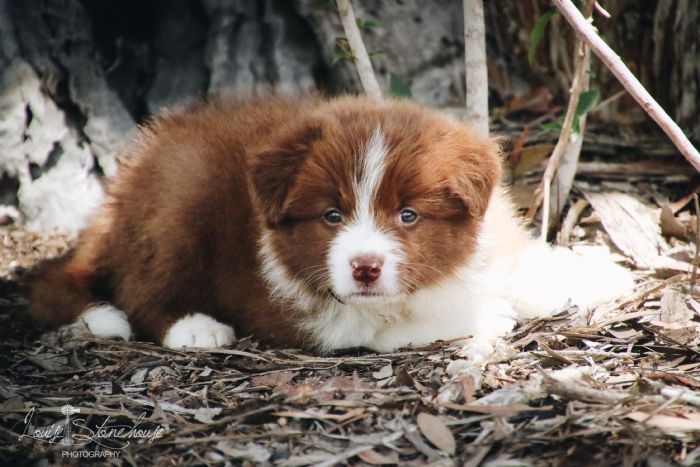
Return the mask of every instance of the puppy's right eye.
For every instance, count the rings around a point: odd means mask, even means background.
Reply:
[[[330,224],[338,224],[342,222],[342,215],[339,210],[335,209],[329,209],[323,216],[324,220]]]

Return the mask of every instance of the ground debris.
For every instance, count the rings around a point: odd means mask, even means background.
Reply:
[[[97,341],[79,330],[41,335],[24,318],[24,302],[16,280],[0,281],[0,333],[0,464],[15,465],[47,459],[50,464],[67,462],[65,452],[117,452],[120,458],[99,458],[102,462],[139,464],[330,465],[653,465],[694,464],[700,457],[700,299],[688,290],[689,274],[647,271],[638,272],[640,285],[629,295],[584,317],[574,309],[521,324],[510,336],[494,344],[494,358],[480,362],[471,361],[464,341],[381,354],[359,349],[320,356],[293,349],[274,349],[245,338],[228,348],[184,353],[141,342]],[[39,258],[54,255],[62,248],[44,238],[26,236],[14,231],[12,238],[23,240],[16,255],[4,254],[15,266],[28,267]],[[114,435],[98,438],[98,428],[133,427],[131,439]],[[66,437],[66,419],[72,421],[72,438]],[[0,268],[12,269],[6,261]]]

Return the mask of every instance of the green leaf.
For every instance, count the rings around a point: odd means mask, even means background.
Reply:
[[[531,32],[528,50],[528,60],[530,64],[534,64],[534,59],[537,48],[544,34],[545,29],[550,20],[558,12],[554,9],[550,9],[540,16],[535,23]]]
[[[571,133],[575,135],[580,133],[580,129],[579,116],[575,114],[572,122],[572,126]]]
[[[600,94],[598,90],[589,90],[581,93],[580,95],[578,104],[575,112],[576,116],[581,116],[592,110],[597,104],[600,98]]]
[[[396,75],[394,73],[390,73],[390,92],[391,96],[399,98],[412,98],[412,93],[410,87]]]
[[[546,130],[547,131],[559,131],[562,129],[562,125],[563,123],[561,119],[554,121],[552,121],[541,124],[542,129]]]
[[[579,97],[579,101],[577,107],[572,123],[572,133],[577,134],[580,132],[580,125],[579,121],[580,117],[592,110],[597,104],[601,95],[598,90],[589,90],[581,93]],[[559,118],[559,119],[541,124],[541,128],[547,131],[561,131],[563,124],[563,118]]]
[[[331,65],[335,65],[338,62],[342,60],[347,58],[347,57],[344,53],[340,52],[336,52],[336,53],[332,61]]]
[[[370,52],[369,51],[368,55],[370,58],[378,55],[384,55],[386,52],[386,50],[382,49],[379,50]]]
[[[371,29],[379,25],[377,22],[372,20],[368,20],[364,21],[358,18],[356,21],[358,28],[363,29]]]
[[[335,52],[336,52],[332,65],[343,59],[347,59],[354,63],[355,63],[355,59],[346,37],[337,37],[335,41]]]

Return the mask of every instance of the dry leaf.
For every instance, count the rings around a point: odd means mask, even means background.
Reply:
[[[509,113],[520,111],[537,114],[545,113],[550,110],[551,95],[547,87],[543,86],[535,89],[525,91],[515,96],[506,106],[508,114]]]
[[[607,329],[607,332],[616,338],[629,340],[632,339],[636,339],[642,336],[643,332],[630,327],[619,327],[617,328],[611,328]]]
[[[358,454],[358,456],[362,461],[372,465],[399,464],[399,458],[397,453],[392,451],[387,454],[380,453],[373,449],[369,449]]]
[[[423,412],[417,415],[417,424],[422,434],[435,446],[441,450],[451,455],[455,454],[456,448],[456,441],[451,431],[440,418],[425,412]]]
[[[669,384],[683,385],[690,388],[696,389],[700,389],[700,381],[692,378],[676,374],[664,373],[654,373],[647,376],[647,378],[654,380],[661,380]]]
[[[273,394],[282,394],[286,396],[286,401],[293,404],[305,404],[307,403],[318,394],[317,388],[313,388],[306,384],[295,386],[285,384],[275,387]]]
[[[511,168],[515,167],[519,163],[522,150],[526,141],[527,137],[529,133],[529,126],[526,124],[522,132],[515,143],[511,152],[508,158],[508,163]]]
[[[459,379],[462,388],[462,392],[464,403],[468,404],[474,401],[476,397],[474,397],[476,390],[474,377],[470,375],[467,375]]]
[[[538,186],[535,182],[531,184],[523,185],[516,185],[509,187],[508,191],[512,201],[518,209],[527,209],[530,205],[534,197],[534,194]]]
[[[47,354],[35,354],[33,355],[28,355],[27,360],[44,369],[51,372],[66,371],[72,369],[67,364],[67,357],[61,355]]]
[[[274,387],[287,384],[296,376],[298,372],[290,371],[278,371],[265,374],[251,378],[251,382],[252,386],[257,387],[265,386]]]
[[[542,143],[524,147],[520,153],[520,156],[517,164],[513,170],[513,174],[516,178],[521,176],[539,165],[546,157],[550,155],[554,147],[554,144]]]
[[[378,371],[377,372],[373,372],[372,375],[374,378],[379,380],[383,379],[388,378],[393,375],[393,371],[391,363],[383,367]]]
[[[247,459],[256,463],[256,464],[265,463],[273,455],[269,450],[260,445],[250,442],[242,449],[230,441],[225,440],[223,441],[219,441],[215,446],[215,448],[231,458],[238,459]]]
[[[696,193],[700,190],[700,185],[696,185],[691,191],[691,192],[686,195],[678,200],[669,204],[669,206],[674,214],[677,213],[691,201]]]
[[[700,431],[700,413],[688,413],[681,416],[675,415],[656,414],[651,416],[647,412],[635,411],[626,416],[635,421],[642,423],[647,426],[651,426],[659,428],[663,430],[674,432],[689,432]]]
[[[396,370],[396,385],[403,386],[414,387],[414,383],[413,378],[409,375],[408,370],[408,362],[404,366]]]
[[[215,417],[221,413],[222,409],[218,407],[210,408],[205,407],[201,407],[194,410],[193,415],[194,419],[202,423],[208,424],[212,422],[214,417]]]
[[[667,204],[662,204],[660,212],[660,223],[662,234],[666,236],[672,236],[680,238],[685,238],[687,234],[686,228],[675,217],[671,207]]]

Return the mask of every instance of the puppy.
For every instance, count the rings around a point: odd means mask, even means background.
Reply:
[[[361,97],[291,99],[275,97],[243,100],[218,99],[163,116],[144,127],[101,208],[81,234],[75,247],[64,257],[41,264],[29,279],[29,312],[39,324],[50,327],[83,319],[95,336],[130,338],[133,333],[168,347],[211,347],[231,344],[236,334],[253,336],[281,346],[301,346],[321,351],[360,346],[382,351],[468,336],[486,340],[511,331],[516,319],[544,315],[571,303],[588,309],[618,297],[634,286],[629,272],[610,262],[596,261],[536,243],[521,226],[502,187],[498,143],[477,137],[464,125],[438,113],[404,101],[377,104]]]

